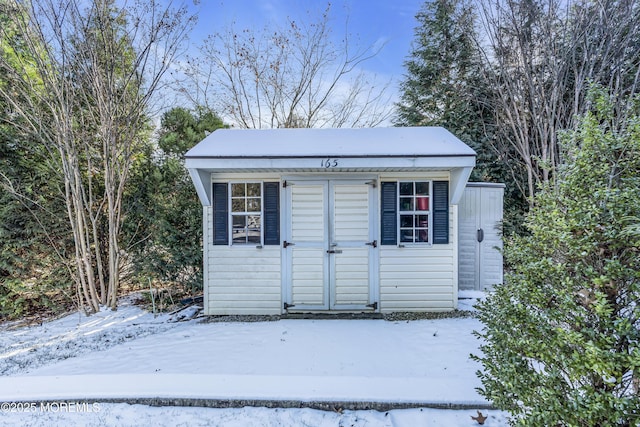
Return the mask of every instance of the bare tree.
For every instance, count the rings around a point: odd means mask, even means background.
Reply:
[[[7,77],[7,83],[0,86],[0,97],[9,105],[9,111],[1,117],[45,147],[54,173],[58,174],[63,184],[67,212],[75,249],[72,264],[80,303],[91,311],[98,311],[100,305],[108,305],[115,309],[120,282],[123,250],[120,240],[123,218],[122,201],[131,166],[137,152],[138,145],[148,129],[148,106],[162,82],[162,77],[173,62],[192,23],[184,6],[173,8],[170,3],[158,0],[130,1],[121,9],[111,0],[95,0],[89,3],[79,0],[35,0],[25,3],[14,0],[7,0],[6,4],[13,8],[15,18],[12,26],[0,28],[0,41],[22,55],[0,55],[0,68]]]
[[[525,168],[527,181],[520,190],[527,197],[533,196],[538,184],[550,182],[557,167],[561,162],[562,151],[558,144],[558,131],[575,127],[577,115],[586,111],[586,88],[593,83],[599,83],[620,99],[637,91],[640,60],[638,53],[640,10],[636,1],[606,1],[596,2],[584,0],[572,1],[548,0],[496,0],[489,2],[477,2],[484,28],[477,43],[483,48],[486,76],[494,90],[494,96],[491,101],[497,125],[496,151],[510,159],[511,168]]]
[[[309,127],[359,127],[379,125],[390,117],[392,105],[387,90],[389,82],[380,84],[375,77],[360,69],[361,64],[376,55],[377,49],[352,47],[348,30],[338,43],[333,41],[329,5],[316,22],[306,23],[288,19],[287,26],[280,28],[264,28],[261,32],[250,29],[238,31],[232,26],[225,31],[209,36],[201,48],[201,57],[190,60],[191,68],[186,72],[191,76],[194,88],[189,90],[195,103],[209,106],[235,125],[244,128]]]

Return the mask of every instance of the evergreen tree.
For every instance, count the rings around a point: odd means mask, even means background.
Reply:
[[[478,112],[475,106],[475,80],[478,76],[478,66],[477,51],[474,47],[474,15],[472,9],[461,0],[434,0],[426,2],[416,16],[418,22],[412,51],[409,58],[405,63],[407,74],[401,85],[401,101],[398,105],[398,115],[396,123],[403,126],[439,125],[455,131],[461,137],[478,138]]]
[[[475,26],[476,14],[474,7],[464,0],[428,0],[416,16],[418,22],[410,56],[405,62],[406,76],[400,86],[401,100],[397,105],[396,126],[441,126],[446,128],[474,149],[477,154],[477,164],[472,173],[471,180],[478,181],[507,183],[504,222],[506,232],[518,230],[526,204],[516,185],[511,185],[512,177],[505,166],[504,157],[493,149],[495,134],[495,112],[491,109],[493,93],[484,76],[483,67],[476,41],[478,37]]]
[[[189,286],[192,291],[202,286],[202,208],[194,189],[188,173],[184,167],[183,155],[209,133],[225,126],[220,118],[213,112],[205,108],[198,108],[194,111],[178,107],[167,111],[162,117],[158,143],[159,152],[154,155],[150,152],[142,158],[141,162],[136,164],[131,188],[133,191],[127,195],[128,224],[126,230],[131,241],[141,240],[142,244],[136,247],[135,263],[138,274],[164,281],[175,282]]]
[[[590,94],[592,110],[583,117],[577,130],[566,134],[562,141],[567,150],[564,156],[566,163],[558,169],[556,186],[548,184],[539,190],[526,221],[530,236],[514,238],[505,245],[505,258],[510,270],[503,285],[499,285],[479,307],[479,317],[485,326],[480,333],[482,356],[476,358],[484,367],[478,374],[483,383],[482,394],[500,408],[512,413],[514,424],[530,426],[636,426],[640,416],[640,255],[640,202],[640,99],[636,98],[633,112],[624,124],[620,124],[615,109],[617,104],[599,88]]]

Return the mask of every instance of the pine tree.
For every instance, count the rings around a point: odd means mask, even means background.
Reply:
[[[396,126],[441,126],[446,128],[474,149],[477,154],[477,163],[470,180],[477,181],[510,183],[512,179],[501,157],[492,147],[495,136],[495,112],[491,109],[493,93],[487,82],[477,43],[478,36],[475,28],[476,12],[473,6],[464,0],[428,0],[416,16],[419,25],[415,28],[413,47],[409,57],[405,62],[406,76],[400,86],[401,100],[397,105]],[[517,230],[526,204],[514,185],[508,185],[506,191],[505,232]]]
[[[436,0],[426,2],[416,16],[418,22],[412,51],[409,58],[405,63],[407,75],[401,86],[401,101],[398,105],[398,116],[396,121],[397,125],[410,126],[439,125],[450,129],[461,137],[478,137],[478,114],[474,94],[478,68],[477,51],[474,47],[474,15],[472,9],[461,0]]]

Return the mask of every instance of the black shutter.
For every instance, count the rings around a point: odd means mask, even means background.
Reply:
[[[280,186],[278,182],[264,182],[264,207],[264,245],[280,245],[280,219],[279,214],[280,200],[279,196]]]
[[[449,181],[433,181],[433,244],[449,244]]]
[[[213,186],[213,237],[213,245],[228,245],[228,183],[214,183]]]
[[[381,245],[397,245],[397,182],[381,182]]]

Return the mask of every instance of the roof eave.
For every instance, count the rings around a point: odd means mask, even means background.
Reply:
[[[241,171],[253,170],[263,172],[276,172],[285,173],[293,171],[298,172],[302,171],[319,173],[327,171],[336,172],[414,171],[419,172],[429,170],[449,170],[451,174],[451,183],[450,200],[451,204],[457,204],[464,190],[465,185],[475,164],[475,155],[455,155],[451,156],[405,157],[340,157],[332,158],[320,157],[308,158],[304,157],[294,158],[203,158],[190,157],[186,159],[185,165],[189,171],[202,204],[206,206],[211,204],[211,188],[210,183],[211,173],[231,173]]]

